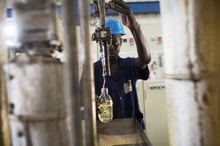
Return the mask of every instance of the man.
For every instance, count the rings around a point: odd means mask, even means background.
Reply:
[[[123,8],[123,12],[119,12],[120,17],[123,24],[128,27],[132,34],[135,40],[136,44],[138,57],[136,58],[126,57],[128,58],[121,58],[119,55],[120,49],[122,44],[122,40],[121,36],[125,34],[121,22],[117,20],[112,18],[106,19],[106,26],[111,28],[112,39],[109,48],[109,55],[111,76],[106,77],[106,82],[105,84],[113,101],[113,119],[126,118],[132,118],[130,117],[136,118],[141,125],[144,130],[145,126],[143,120],[143,115],[140,110],[138,100],[136,86],[136,82],[138,79],[147,80],[149,75],[148,64],[151,59],[150,51],[143,34],[139,24],[136,20],[132,11],[124,1],[120,1],[119,5]],[[98,97],[101,93],[101,89],[103,86],[103,73],[102,64],[101,60],[96,61],[94,64],[95,92]]]

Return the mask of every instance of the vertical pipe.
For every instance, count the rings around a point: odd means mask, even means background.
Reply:
[[[86,145],[92,146],[97,145],[97,138],[96,125],[95,106],[95,100],[93,72],[93,66],[91,57],[90,44],[91,40],[90,31],[89,26],[90,28],[89,21],[90,15],[89,7],[90,1],[88,0],[83,1],[79,0],[80,10],[80,20],[81,44],[83,51],[85,56],[83,62],[83,66],[82,85],[82,93],[85,110],[85,130],[86,128],[85,135]]]
[[[7,63],[7,53],[6,46],[4,45],[3,34],[5,34],[1,31],[5,30],[3,28],[3,22],[5,21],[6,17],[6,1],[0,1],[0,32],[1,30],[0,37],[0,65],[5,64],[3,63]]]
[[[100,0],[98,1],[98,5],[100,12],[99,13],[100,17],[99,15],[100,21],[100,26],[101,28],[105,28],[105,15],[106,17],[105,8],[105,0]]]
[[[0,105],[1,103],[0,108],[1,114],[0,123],[1,127],[0,125],[0,132],[1,130],[0,137],[0,145],[6,146],[10,146],[11,142],[10,135],[9,123],[8,116],[8,109],[7,111],[8,107],[7,105],[8,101],[6,91],[5,78],[4,73],[2,69],[2,68],[1,66],[0,73]]]
[[[220,12],[220,1],[216,0],[211,1],[201,0],[196,3],[197,7],[196,13],[197,17],[195,20],[197,23],[195,28],[196,28],[197,41],[198,55],[201,61],[204,66],[203,72],[207,72],[206,82],[207,90],[207,94],[202,98],[207,105],[207,116],[209,121],[205,120],[201,121],[201,126],[203,130],[201,134],[203,137],[204,144],[209,145],[207,144],[213,145],[220,146],[220,138],[219,140],[220,134],[220,97],[219,98],[220,92],[219,88],[220,86],[220,68],[219,64],[220,60],[219,56],[220,52],[219,47],[220,49],[220,43],[218,35],[220,34],[219,25],[220,27],[220,20],[216,18],[218,17]],[[205,141],[212,141],[212,144]]]
[[[80,98],[79,77],[79,70],[78,51],[77,46],[76,29],[75,22],[76,12],[75,8],[77,8],[77,0],[63,0],[62,3],[63,7],[63,11],[64,33],[64,49],[66,60],[64,64],[64,83],[65,99],[66,107],[67,121],[69,125],[70,129],[70,145],[75,146],[81,146],[82,144],[82,132],[81,121],[80,102]]]
[[[7,63],[7,52],[5,44],[4,46],[3,34],[5,34],[1,31],[5,30],[3,28],[3,22],[5,21],[6,17],[6,1],[0,1],[0,32],[1,30],[0,37],[0,145],[9,146],[10,144],[10,137],[8,124],[7,107],[7,98],[5,86],[5,81],[2,68],[5,63]]]
[[[209,1],[203,0],[199,1],[191,0],[193,1],[185,0],[175,1],[166,0],[161,2],[162,29],[164,40],[165,71],[166,87],[166,95],[168,103],[169,134],[170,140],[170,146],[219,146],[220,144],[219,136],[220,126],[220,118],[219,114],[220,110],[219,103],[220,103],[219,94],[219,90],[220,80],[219,76],[220,72],[220,68],[217,62],[220,62],[219,53],[220,43],[218,39],[220,20],[216,19],[219,13],[219,6],[220,2],[217,0]]]

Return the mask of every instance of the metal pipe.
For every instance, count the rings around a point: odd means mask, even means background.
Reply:
[[[7,109],[7,99],[5,82],[4,73],[2,69],[4,64],[7,63],[7,52],[5,44],[4,46],[4,42],[3,35],[1,34],[5,34],[1,31],[5,30],[3,28],[3,22],[5,21],[6,17],[6,1],[0,1],[0,29],[1,33],[0,38],[0,114],[0,145],[9,146],[10,144],[10,135],[8,122]]]
[[[95,105],[95,100],[93,72],[93,65],[92,61],[90,48],[91,36],[89,35],[90,29],[90,22],[90,12],[89,10],[90,2],[89,0],[85,0],[83,1],[79,1],[80,11],[80,22],[81,42],[81,47],[83,54],[85,57],[82,63],[83,65],[82,86],[82,96],[84,105],[85,125],[85,130],[86,128],[85,135],[85,142],[86,146],[92,146],[97,145],[97,137],[96,126]]]
[[[106,15],[105,6],[105,0],[98,0],[98,7],[100,11],[99,14],[100,22],[100,26],[101,28],[105,28],[105,19]]]
[[[7,63],[7,52],[5,44],[4,46],[5,42],[4,44],[3,33],[4,35],[3,30],[4,30],[3,27],[3,22],[5,21],[6,17],[6,1],[0,1],[0,31],[1,31],[0,35],[1,33],[0,38],[0,65],[5,64],[3,63]]]
[[[100,49],[102,53],[103,57],[102,56],[103,68],[103,72],[104,80],[106,76],[110,76],[111,75],[110,68],[109,55],[108,42],[109,44],[108,40],[99,40],[99,43]],[[99,19],[99,26],[97,27],[101,28],[101,32],[102,31],[106,28],[105,24],[106,18],[106,5],[105,0],[100,0],[96,1],[97,0],[93,1],[94,4],[98,3],[96,4],[99,5],[94,7],[95,11],[97,6],[98,10],[97,8],[98,12],[98,15],[97,15]],[[105,82],[104,82],[103,87],[105,86]],[[105,36],[100,36],[103,37]]]
[[[62,0],[63,9],[64,39],[65,40],[64,45],[64,49],[66,60],[64,64],[64,83],[65,99],[66,107],[67,121],[69,125],[70,129],[69,128],[70,136],[69,134],[70,141],[70,145],[73,146],[81,146],[82,144],[82,129],[81,122],[80,101],[80,97],[79,76],[79,69],[78,52],[77,45],[76,32],[76,28],[75,23],[76,13],[75,8],[77,8],[77,0]]]

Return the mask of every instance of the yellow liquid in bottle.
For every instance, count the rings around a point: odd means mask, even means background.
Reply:
[[[104,123],[106,123],[110,122],[113,118],[113,106],[112,101],[107,101],[102,103],[98,106],[100,113],[98,115],[99,120]]]

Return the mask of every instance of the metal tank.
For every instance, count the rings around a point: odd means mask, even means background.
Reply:
[[[54,56],[55,52],[59,52],[62,48],[57,28],[57,20],[56,5],[48,1],[30,1],[25,3],[16,2],[13,7],[15,12],[15,23],[19,33],[18,34],[16,40],[19,45],[9,49],[14,52],[15,56],[10,62],[3,67],[7,77],[7,89],[8,99],[9,119],[11,139],[12,146],[69,146],[69,129],[66,120],[66,108],[64,100],[65,99],[63,83],[63,64]]]
[[[8,93],[9,113],[9,117],[12,141],[12,145],[14,146],[18,145],[23,146],[64,146],[68,145],[67,132],[67,126],[65,122],[64,103],[62,83],[63,82],[62,69],[62,64],[56,61],[51,59],[47,60],[42,58],[42,60],[35,60],[30,62],[16,63],[12,63],[5,66],[5,71],[8,77],[7,85]]]

